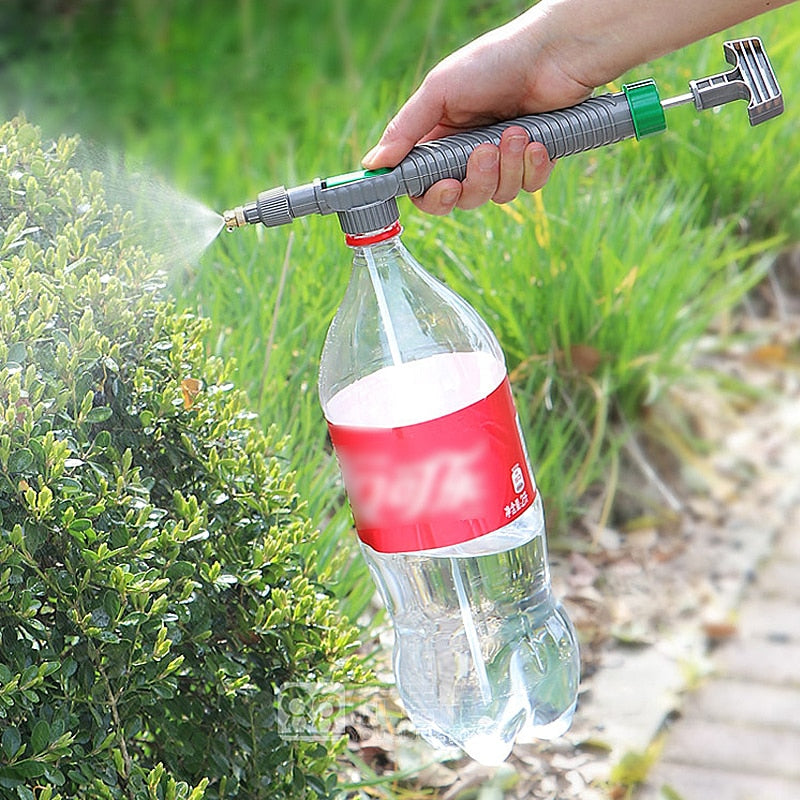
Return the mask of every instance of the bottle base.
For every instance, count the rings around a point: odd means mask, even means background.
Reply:
[[[436,749],[458,748],[471,758],[484,766],[498,766],[507,760],[515,744],[531,744],[543,740],[554,740],[564,735],[571,726],[577,704],[575,702],[558,717],[550,722],[538,725],[531,723],[525,725],[509,740],[494,733],[477,733],[468,737],[462,741],[456,741],[436,728],[420,729],[418,733]]]
[[[521,729],[516,738],[516,742],[522,744],[530,744],[540,740],[553,740],[559,738],[565,734],[571,726],[577,704],[577,698],[576,701],[557,718],[548,723],[537,725],[533,723],[527,724]]]

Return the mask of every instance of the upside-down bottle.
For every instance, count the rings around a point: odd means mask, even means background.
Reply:
[[[574,712],[579,680],[579,653],[573,626],[551,592],[542,504],[530,468],[499,343],[484,322],[464,300],[424,271],[402,243],[395,200],[338,215],[355,259],[346,295],[329,329],[322,354],[319,384],[320,398],[353,513],[361,549],[394,626],[393,664],[397,688],[407,713],[420,734],[436,746],[458,746],[478,762],[497,765],[507,757],[516,741],[557,737],[568,729]]]

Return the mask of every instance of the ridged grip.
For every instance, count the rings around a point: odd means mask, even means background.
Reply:
[[[469,131],[452,135],[416,146],[394,171],[400,173],[401,193],[419,197],[434,183],[444,178],[465,179],[468,158],[477,145],[488,142],[498,144],[504,130],[512,126],[521,126],[532,140],[544,144],[551,159],[557,158],[614,143],[636,135],[630,109],[624,93],[614,93],[591,98],[578,105],[563,110],[525,116]]]

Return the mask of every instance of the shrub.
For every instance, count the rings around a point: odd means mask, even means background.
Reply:
[[[263,434],[231,380],[231,366],[205,356],[201,342],[207,323],[191,314],[178,314],[160,295],[160,274],[142,250],[130,244],[131,219],[105,202],[98,173],[86,178],[69,166],[77,141],[65,138],[43,147],[38,129],[18,118],[0,127],[0,720],[0,793],[3,797],[188,798],[329,796],[336,781],[332,766],[338,744],[329,741],[294,741],[281,734],[276,694],[289,683],[335,684],[364,679],[362,667],[353,652],[356,632],[341,619],[312,562],[298,555],[298,547],[315,536],[276,453],[281,445],[273,430]]]

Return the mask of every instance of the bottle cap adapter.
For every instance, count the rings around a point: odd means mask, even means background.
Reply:
[[[344,233],[350,235],[358,235],[388,228],[399,220],[399,211],[395,197],[369,205],[357,207],[344,211],[337,212],[341,227]]]

